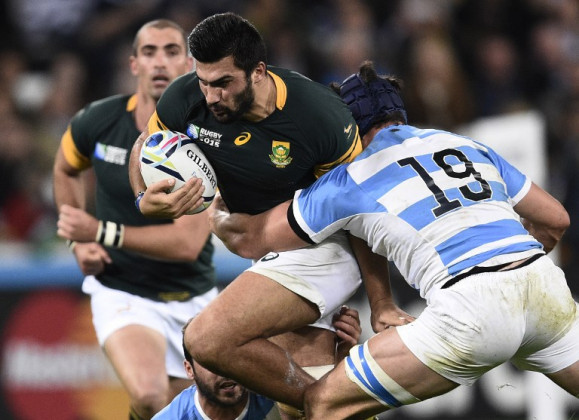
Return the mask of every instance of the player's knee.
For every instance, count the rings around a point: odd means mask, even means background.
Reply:
[[[328,416],[329,408],[329,401],[325,393],[324,388],[320,386],[318,381],[308,387],[304,395],[304,407],[305,417],[310,420],[333,418]]]
[[[210,323],[198,322],[197,316],[188,326],[184,333],[185,346],[191,355],[193,359],[204,366],[209,367],[213,365],[218,365],[222,362],[223,356],[229,354],[227,350],[231,344],[231,340],[224,339],[220,333],[220,329],[213,327]]]
[[[149,386],[143,386],[131,392],[130,398],[132,407],[141,418],[150,418],[168,404],[168,400],[169,390],[167,386],[157,385],[158,386],[153,385]]]

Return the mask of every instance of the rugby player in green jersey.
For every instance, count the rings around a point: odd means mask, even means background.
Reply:
[[[84,274],[83,291],[91,296],[93,320],[99,342],[129,395],[132,419],[149,419],[183,389],[191,384],[182,368],[181,328],[190,317],[198,312],[217,295],[212,257],[213,248],[206,214],[182,217],[176,220],[147,219],[136,209],[128,175],[129,154],[135,140],[146,125],[160,96],[173,79],[191,70],[193,62],[187,51],[186,34],[176,23],[166,20],[157,20],[145,24],[136,35],[129,67],[137,82],[135,94],[114,96],[89,104],[74,117],[63,136],[54,164],[54,198],[59,210],[58,235],[67,239]],[[96,178],[96,218],[85,210],[85,194],[81,172],[93,168]]]
[[[196,72],[178,78],[167,90],[159,102],[146,130],[136,142],[131,155],[130,175],[134,194],[140,196],[140,211],[149,216],[179,217],[193,208],[192,196],[197,181],[193,179],[180,189],[169,194],[165,192],[172,182],[165,179],[146,188],[139,171],[138,158],[142,143],[150,133],[164,129],[186,133],[200,146],[215,170],[221,195],[230,211],[255,214],[266,210],[292,197],[295,190],[311,184],[321,174],[342,163],[351,161],[361,150],[358,129],[349,111],[338,96],[329,89],[295,72],[267,65],[265,44],[259,32],[245,19],[232,13],[212,15],[197,25],[189,37],[189,48],[196,62]],[[360,270],[344,233],[339,233],[321,244],[300,250],[265,255],[228,285],[213,302],[196,317],[185,331],[185,344],[195,360],[217,374],[231,378],[258,393],[301,410],[305,388],[333,366],[335,338],[331,325],[332,315],[360,286]],[[412,318],[396,307],[388,290],[382,288],[373,308],[384,326],[405,324]],[[359,247],[365,257],[359,259],[366,284],[381,284],[387,269],[386,260],[371,254],[365,244]]]

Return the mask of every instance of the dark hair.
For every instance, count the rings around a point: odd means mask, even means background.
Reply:
[[[260,61],[267,63],[267,58],[265,42],[258,31],[249,21],[234,13],[215,14],[205,19],[195,26],[188,38],[189,48],[192,55],[196,60],[202,63],[213,63],[229,56],[233,57],[234,65],[243,70],[248,75],[254,70]]]
[[[137,51],[139,39],[140,34],[143,29],[151,27],[158,29],[172,28],[178,31],[182,36],[184,46],[188,45],[187,44],[187,35],[183,28],[180,25],[173,21],[168,19],[159,19],[150,21],[142,25],[135,35],[132,46],[134,56],[137,56],[138,51]]]
[[[186,322],[186,323],[182,328],[182,344],[185,360],[187,360],[193,367],[193,359],[191,355],[187,349],[185,343],[185,331],[189,324],[190,324],[194,317],[190,319]]]
[[[348,77],[340,84],[334,82],[329,85],[335,92],[339,94],[350,110],[359,128],[361,137],[365,135],[374,125],[390,122],[400,122],[407,123],[407,116],[403,101],[399,94],[402,87],[402,81],[394,76],[379,76],[376,71],[371,61],[364,61],[360,67],[359,72]]]

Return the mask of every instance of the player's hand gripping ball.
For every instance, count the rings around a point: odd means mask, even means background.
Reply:
[[[146,139],[142,147],[140,157],[140,170],[144,181],[147,187],[156,182],[171,178],[176,180],[172,192],[182,187],[187,180],[193,177],[201,178],[205,189],[203,193],[203,204],[187,214],[200,213],[210,206],[215,196],[217,185],[217,181],[214,170],[199,147],[185,134],[173,131],[166,130],[153,133]]]

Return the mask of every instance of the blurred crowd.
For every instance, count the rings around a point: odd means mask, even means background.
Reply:
[[[269,63],[294,69],[321,83],[337,81],[356,71],[362,60],[372,59],[381,73],[393,73],[405,80],[404,94],[411,124],[452,130],[481,118],[506,114],[522,110],[537,110],[545,119],[549,168],[547,189],[565,204],[573,222],[561,246],[562,266],[576,275],[579,271],[579,216],[579,172],[579,1],[570,0],[194,0],[7,0],[0,4],[0,23],[4,33],[0,40],[0,119],[3,125],[0,159],[0,243],[22,243],[32,248],[45,250],[60,244],[55,235],[56,211],[52,202],[51,172],[54,155],[69,119],[87,102],[117,93],[131,93],[135,86],[127,64],[134,33],[145,21],[161,17],[173,19],[189,31],[203,18],[211,14],[226,11],[237,12],[253,22],[263,35],[268,45]]]

